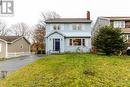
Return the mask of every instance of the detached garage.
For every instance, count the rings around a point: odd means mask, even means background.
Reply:
[[[0,58],[8,58],[22,56],[31,54],[30,53],[30,43],[25,37],[21,36],[0,36]]]

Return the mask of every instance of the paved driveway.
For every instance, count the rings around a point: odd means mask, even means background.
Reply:
[[[2,61],[0,61],[0,72],[1,70],[4,71],[8,71],[8,73],[12,72],[20,68],[21,67],[33,62],[34,61],[42,57],[43,56],[37,55],[28,55],[30,56],[21,57],[13,59]]]

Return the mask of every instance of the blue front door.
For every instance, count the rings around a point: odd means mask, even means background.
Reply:
[[[55,51],[60,51],[60,39],[55,39]]]

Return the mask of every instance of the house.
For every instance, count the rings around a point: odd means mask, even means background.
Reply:
[[[24,37],[20,36],[0,36],[0,58],[7,58],[16,57],[20,56],[27,55],[30,53],[30,44],[28,40]]]
[[[46,53],[56,53],[73,52],[89,52],[91,48],[91,23],[92,21],[90,19],[90,13],[88,10],[87,14],[87,18],[61,18],[49,19],[45,21],[46,23],[46,34],[45,38],[46,46]]]
[[[130,47],[130,17],[120,17],[116,16],[114,17],[98,17],[98,18],[93,28],[92,32],[92,36],[94,36],[97,30],[101,27],[107,25],[111,25],[115,28],[120,28],[125,36],[128,42],[128,46]]]

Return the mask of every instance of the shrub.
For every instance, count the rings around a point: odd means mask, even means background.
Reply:
[[[98,52],[99,51],[105,53],[106,53],[106,55],[114,54],[114,53],[118,54],[124,50],[125,48],[126,50],[126,41],[121,30],[122,29],[116,28],[111,27],[113,26],[103,26],[105,27],[100,27],[102,28],[98,29],[99,30],[95,36],[94,43],[94,45]]]

